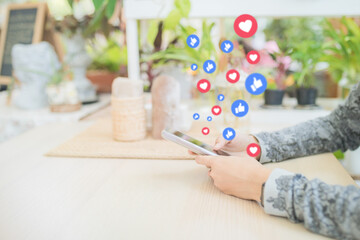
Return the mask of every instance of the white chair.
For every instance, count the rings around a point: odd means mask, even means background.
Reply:
[[[306,17],[315,16],[327,16],[331,17],[346,16],[360,16],[360,5],[359,0],[272,0],[274,1],[265,0],[191,0],[192,7],[189,18],[234,18],[245,13],[251,14],[257,17],[281,17],[302,16]],[[127,25],[128,64],[128,70],[129,78],[134,79],[140,79],[140,74],[138,36],[138,29],[137,21],[153,19],[158,19],[165,18],[169,12],[173,7],[173,0],[125,0],[124,2]]]

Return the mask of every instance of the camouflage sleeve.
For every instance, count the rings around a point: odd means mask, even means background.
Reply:
[[[264,193],[264,208],[266,213],[289,218],[293,222],[303,222],[306,228],[313,232],[338,239],[360,239],[360,189],[352,185],[347,186],[329,185],[317,179],[309,180],[305,177],[299,174],[294,174],[281,169],[275,169],[265,184]]]
[[[302,123],[295,126],[271,133],[265,132],[259,133],[254,135],[259,141],[261,148],[261,155],[260,162],[275,162],[298,157],[309,155],[335,151],[340,149],[343,151],[356,149],[360,144],[360,82],[351,91],[345,103],[333,111],[330,115]]]

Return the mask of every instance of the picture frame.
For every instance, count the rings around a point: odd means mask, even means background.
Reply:
[[[9,4],[6,11],[0,41],[0,84],[7,85],[11,83],[12,76],[11,53],[12,46],[18,43],[29,44],[41,42],[43,40],[44,34],[45,23],[47,15],[47,3],[23,3],[21,4]]]

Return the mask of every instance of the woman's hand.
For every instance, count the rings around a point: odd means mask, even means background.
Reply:
[[[251,135],[243,134],[237,134],[235,138],[233,140],[229,141],[225,140],[223,136],[219,136],[215,141],[214,150],[223,150],[229,152],[233,155],[237,156],[242,155],[242,152],[246,152],[246,149],[249,144],[254,143],[259,144],[256,138]],[[259,161],[261,153],[257,158]]]
[[[198,164],[204,165],[210,168],[209,175],[214,181],[214,185],[219,189],[226,194],[232,195],[244,199],[260,201],[262,184],[267,180],[271,172],[272,171],[262,165],[256,160],[243,153],[241,157],[203,156],[197,156],[195,159]]]
[[[246,149],[249,144],[254,143],[259,144],[257,140],[254,136],[245,134],[237,134],[235,138],[233,140],[229,141],[225,140],[222,135],[220,136],[216,139],[215,144],[213,148],[215,151],[219,150],[223,150],[230,153],[233,156],[243,156],[245,151],[246,154]],[[258,160],[260,159],[261,153],[255,158]],[[197,155],[198,154],[191,152],[189,149],[189,153],[193,155]]]

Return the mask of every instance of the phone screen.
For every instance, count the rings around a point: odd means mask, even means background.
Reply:
[[[229,156],[229,154],[225,152],[220,150],[218,151],[213,150],[213,147],[209,145],[191,137],[181,132],[177,131],[173,132],[174,135],[183,139],[194,144],[207,150],[215,153],[219,155],[228,156]]]

